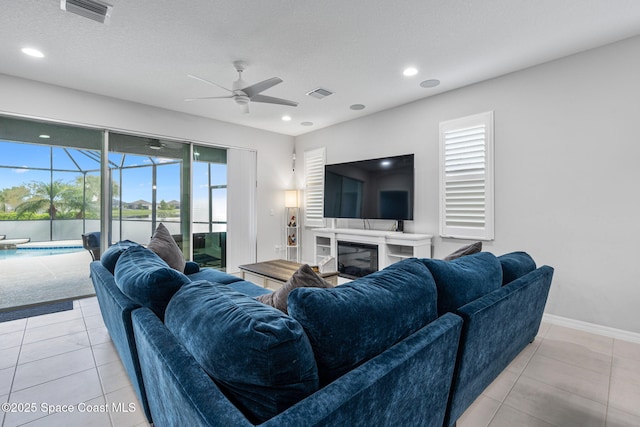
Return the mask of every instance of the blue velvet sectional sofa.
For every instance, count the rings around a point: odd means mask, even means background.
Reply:
[[[197,263],[188,262],[183,274],[169,268],[167,264],[156,255],[134,242],[122,241],[113,245],[104,253],[99,261],[93,261],[90,265],[90,273],[101,310],[102,317],[122,362],[133,385],[148,421],[152,421],[142,377],[136,344],[134,339],[131,313],[142,306],[137,300],[123,291],[136,284],[129,280],[119,287],[114,276],[117,262],[122,254],[130,248],[135,248],[125,257],[123,265],[129,264],[129,272],[132,264],[138,265],[139,282],[145,282],[139,287],[149,289],[154,297],[159,297],[160,302],[152,306],[157,310],[166,305],[175,292],[184,284],[192,281],[203,280],[226,284],[241,291],[252,290],[256,295],[269,292],[239,278],[214,269],[200,269]],[[145,295],[137,295],[143,300]],[[135,288],[132,295],[136,295]]]
[[[537,334],[554,270],[547,266],[538,268],[530,257],[522,252],[496,257],[489,253],[471,255],[452,261],[407,259],[378,272],[333,289],[299,288],[290,292],[287,315],[254,299],[269,291],[234,276],[188,263],[184,274],[171,269],[155,254],[131,242],[121,242],[107,250],[100,261],[91,263],[91,272],[103,317],[150,422],[157,426],[191,425],[216,426],[294,426],[381,425],[451,426],[474,400]]]

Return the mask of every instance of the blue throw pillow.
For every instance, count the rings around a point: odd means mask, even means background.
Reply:
[[[505,285],[533,271],[537,268],[534,260],[526,252],[513,252],[498,257],[503,271],[503,279],[502,284]]]
[[[123,252],[117,262],[114,275],[116,284],[125,294],[138,303],[150,309],[162,320],[167,305],[174,294],[185,284],[192,282],[184,274],[172,268],[156,254],[152,251],[141,246],[133,246]]]
[[[295,288],[288,296],[288,313],[300,322],[308,336],[316,357],[321,385],[325,385],[361,364],[374,357],[435,319],[437,315],[436,286],[428,269],[418,259],[407,259],[359,279],[333,288]]]
[[[141,246],[137,243],[129,240],[125,240],[116,243],[109,247],[102,255],[100,259],[103,266],[112,274],[114,274],[116,264],[120,256],[129,248],[135,246]]]
[[[253,423],[262,423],[318,390],[318,379],[317,368],[309,341],[299,323],[275,308],[260,303],[253,298],[230,289],[228,285],[214,284],[204,281],[197,281],[184,286],[172,299],[166,310],[165,324],[196,360]]]
[[[438,293],[438,316],[442,315],[447,312],[453,312],[462,306],[502,286],[502,268],[497,258],[489,252],[482,252],[462,257],[451,261],[428,259],[422,260],[432,274],[436,284]]]

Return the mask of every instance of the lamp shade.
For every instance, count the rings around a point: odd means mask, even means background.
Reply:
[[[286,190],[285,193],[285,207],[289,208],[290,207],[298,207],[298,191],[296,190]]]

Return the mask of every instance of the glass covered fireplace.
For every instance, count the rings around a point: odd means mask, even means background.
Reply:
[[[352,279],[365,276],[378,270],[378,246],[374,244],[368,244],[353,242],[337,241],[337,255],[338,269],[340,276]]]

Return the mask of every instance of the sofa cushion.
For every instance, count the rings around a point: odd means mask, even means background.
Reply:
[[[287,314],[287,300],[290,293],[293,289],[300,287],[307,287],[330,288],[334,286],[329,283],[315,273],[308,264],[303,264],[280,288],[273,292],[257,297],[258,301],[267,304],[280,310]]]
[[[308,336],[316,357],[321,385],[325,385],[357,366],[374,357],[435,319],[437,315],[436,286],[428,269],[417,259],[407,259],[357,280],[332,288],[296,288],[288,295],[288,313],[300,322]]]
[[[181,341],[202,367],[220,386],[253,423],[261,423],[318,390],[317,368],[309,341],[299,323],[276,309],[260,303],[253,298],[232,290],[229,286],[200,281],[185,285],[172,299],[167,308],[165,322],[168,329]]]
[[[428,268],[435,279],[438,295],[438,314],[442,315],[447,312],[453,312],[460,307],[502,286],[502,269],[499,261],[493,254],[486,252],[481,252],[476,254],[469,255],[450,261],[427,259],[422,260]]]
[[[120,256],[129,248],[135,246],[141,246],[137,243],[129,240],[125,240],[116,243],[109,247],[102,255],[100,259],[103,266],[112,274],[114,274],[116,264]]]
[[[244,280],[239,277],[213,268],[206,267],[201,269],[197,273],[191,274],[188,277],[193,281],[205,280],[214,283],[228,284],[239,281]]]
[[[482,241],[478,241],[471,244],[463,246],[450,254],[443,258],[444,260],[449,261],[468,255],[481,252],[482,250]]]
[[[152,310],[160,319],[164,319],[164,313],[167,305],[172,296],[185,284],[191,281],[182,273],[173,269],[154,252],[141,246],[134,246],[123,252],[117,262],[114,275],[116,284],[125,294],[138,303]]]
[[[157,227],[147,247],[163,259],[170,267],[175,269],[180,272],[184,272],[186,262],[182,252],[164,224],[160,223]]]
[[[536,269],[536,263],[526,252],[513,252],[498,257],[502,268],[503,276],[502,284],[505,285],[523,276]]]
[[[244,280],[233,282],[226,285],[231,289],[238,292],[251,297],[255,298],[259,296],[269,294],[273,292],[270,289],[257,285],[254,283]]]

